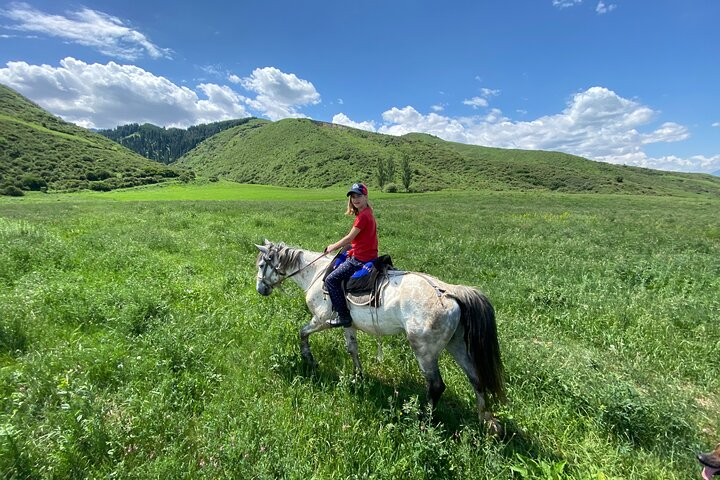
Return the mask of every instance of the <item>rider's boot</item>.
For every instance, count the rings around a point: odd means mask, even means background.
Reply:
[[[331,319],[326,321],[326,324],[333,328],[336,327],[350,327],[352,323],[352,317],[348,314],[337,314]]]

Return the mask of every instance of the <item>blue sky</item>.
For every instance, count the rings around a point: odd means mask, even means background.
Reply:
[[[710,173],[720,171],[720,0],[651,0],[359,1],[218,1],[188,2],[149,0],[142,2],[33,0],[0,3],[0,81],[62,118],[89,128],[109,128],[132,122],[181,127],[250,115],[275,120],[291,117],[307,117],[394,135],[415,131],[429,133],[450,141],[498,147],[562,151],[601,161],[660,169]]]

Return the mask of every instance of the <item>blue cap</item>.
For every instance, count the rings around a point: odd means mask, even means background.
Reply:
[[[346,196],[349,196],[353,193],[360,195],[367,195],[368,193],[367,187],[364,184],[360,183],[356,183],[351,186],[351,187]]]

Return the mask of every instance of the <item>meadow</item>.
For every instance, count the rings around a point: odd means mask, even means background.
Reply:
[[[266,299],[255,292],[255,248],[264,238],[318,251],[347,232],[343,191],[243,186],[223,183],[62,195],[34,195],[0,200],[0,477],[7,478],[391,478],[683,479],[700,477],[695,454],[720,441],[720,382],[717,372],[720,342],[720,200],[711,198],[517,192],[445,192],[373,196],[382,252],[392,255],[396,268],[426,272],[446,281],[480,287],[495,305],[508,394],[508,402],[494,406],[508,434],[500,439],[487,437],[479,426],[469,383],[448,355],[440,364],[448,389],[431,417],[424,410],[424,381],[404,337],[382,338],[382,357],[375,337],[358,335],[366,379],[355,380],[340,330],[328,331],[310,338],[320,368],[311,372],[300,360],[297,331],[309,318],[300,289],[290,282]]]

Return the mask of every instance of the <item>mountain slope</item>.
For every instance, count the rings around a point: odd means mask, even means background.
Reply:
[[[411,190],[421,191],[453,188],[464,189],[539,189],[569,192],[653,194],[668,195],[705,194],[720,196],[720,179],[709,175],[666,172],[594,162],[580,157],[556,152],[499,149],[448,142],[426,134],[411,134],[400,137],[389,136],[307,119],[287,119],[275,122],[252,121],[213,136],[179,159],[177,164],[193,169],[198,175],[222,177],[244,183],[256,183],[298,187],[323,187],[346,184],[358,180],[377,186],[378,163],[392,161],[396,171],[393,182],[401,184],[401,161],[409,159],[412,175]]]
[[[71,190],[88,188],[102,190],[159,182],[179,176],[181,172],[176,168],[164,166],[140,156],[104,137],[53,116],[10,88],[0,85],[0,190],[7,190],[9,186],[19,189],[29,189]]]
[[[113,129],[99,130],[98,133],[118,143],[147,158],[161,163],[168,164],[173,162],[209,137],[229,128],[246,123],[254,119],[250,117],[241,119],[230,120],[197,125],[186,129],[174,128],[165,128],[150,124],[130,124],[117,127]]]

